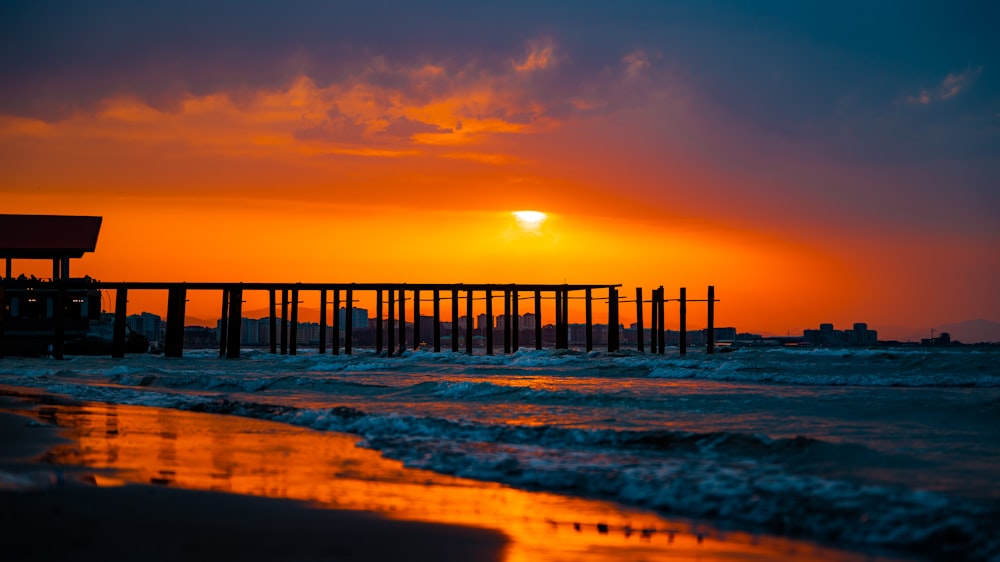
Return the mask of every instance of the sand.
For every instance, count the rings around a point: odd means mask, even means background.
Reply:
[[[372,513],[316,508],[303,502],[137,484],[106,488],[87,483],[87,471],[35,461],[47,448],[61,442],[57,428],[42,426],[29,417],[0,412],[0,472],[9,489],[0,491],[0,560],[215,560],[373,560],[453,560],[486,561],[502,559],[506,540],[501,533],[480,528],[391,520]],[[15,412],[26,407],[22,401],[0,396],[0,409]]]
[[[686,521],[598,500],[531,491],[409,468],[357,444],[359,437],[249,418],[131,405],[75,402],[30,389],[0,386],[0,491],[0,532],[0,560],[397,560],[545,562],[634,562],[663,559],[726,562],[825,560],[831,562],[889,560],[797,540],[721,530],[706,522]]]

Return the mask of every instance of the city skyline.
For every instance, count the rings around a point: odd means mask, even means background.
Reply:
[[[850,330],[836,330],[833,324],[823,323],[816,329],[806,329],[797,340],[813,345],[842,346],[873,345],[880,343],[876,330],[871,330],[866,323],[855,323]],[[241,316],[241,345],[269,345],[270,316],[247,317]],[[165,322],[159,315],[144,311],[128,315],[127,322],[131,330],[142,334],[152,341],[161,339]],[[740,332],[736,327],[714,327],[716,342],[727,342],[778,339],[748,332]],[[320,322],[299,320],[297,324],[297,343],[303,346],[319,342]],[[474,315],[474,337],[483,338],[486,328],[502,335],[506,316],[502,314],[494,315],[491,325],[486,324],[486,314]],[[352,311],[354,330],[361,333],[375,331],[375,319],[368,316],[370,310],[354,307]],[[525,337],[521,338],[525,345],[533,345],[534,313],[527,312],[518,315],[514,324]],[[433,315],[420,315],[418,320],[411,319],[404,321],[409,337],[413,336],[414,324],[420,323],[420,334],[429,335],[433,333]],[[637,346],[637,323],[619,323],[623,346]],[[585,324],[570,322],[569,345],[583,345],[586,341]],[[705,329],[687,329],[689,345],[705,345]],[[607,324],[594,323],[595,343],[602,346],[607,343]],[[453,334],[454,320],[440,319],[442,337],[449,341]],[[222,330],[222,320],[218,319],[213,326],[185,323],[185,328],[202,328],[215,331],[217,336]],[[676,346],[679,331],[667,327],[665,331],[667,345]],[[459,316],[458,321],[460,338],[466,336],[467,316]],[[340,307],[338,324],[342,339],[347,308]],[[542,325],[548,339],[555,328],[554,324],[548,323]],[[645,346],[649,345],[652,328],[644,327]],[[327,341],[332,340],[333,324],[327,324]],[[366,333],[362,345],[370,344],[371,334]],[[421,345],[428,346],[426,338],[422,338]],[[383,334],[388,332],[387,323],[383,328]],[[932,343],[924,339],[925,344]]]
[[[952,325],[943,325],[943,328],[931,328],[927,332],[904,338],[890,337],[879,337],[877,341],[884,342],[916,343],[931,339],[942,334],[948,334],[953,340],[968,344],[989,343],[1000,342],[1000,324],[982,320]],[[781,333],[758,333],[751,329],[737,331],[742,334],[747,334],[767,339],[774,339],[798,337],[810,341],[809,331],[822,331],[824,325],[835,327],[833,323],[820,322],[812,328],[805,328],[793,336],[791,329]],[[185,326],[217,329],[219,320],[211,320],[188,316],[185,320]],[[318,310],[300,307],[300,318],[313,318],[313,320],[300,320],[302,324],[318,324],[319,315]],[[266,311],[256,311],[257,317],[243,317],[255,320],[266,320]],[[535,315],[531,311],[520,315],[522,324]],[[498,327],[502,327],[503,314],[494,315]],[[475,326],[478,330],[480,319],[485,314],[476,314]],[[432,316],[421,315],[422,320],[428,322],[432,321]],[[634,327],[634,322],[622,322],[621,326]],[[701,327],[689,328],[688,332],[703,331]],[[143,314],[153,314],[146,311],[136,314],[130,314],[129,318]],[[670,329],[671,320],[667,320],[667,331],[677,332]],[[466,317],[460,315],[460,321],[464,324]],[[451,321],[442,320],[442,326]],[[571,321],[571,325],[584,325]],[[429,329],[421,329],[425,333],[430,333]],[[408,324],[412,326],[412,320],[408,320]],[[528,329],[523,324],[521,329]],[[849,323],[854,326],[860,323]],[[699,325],[696,320],[693,325]]]

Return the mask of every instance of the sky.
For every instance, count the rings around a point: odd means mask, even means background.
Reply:
[[[0,19],[0,213],[81,214],[105,217],[97,251],[74,264],[74,272],[105,280],[304,282],[620,283],[625,295],[663,285],[670,297],[686,286],[690,298],[705,298],[707,285],[716,286],[716,324],[767,334],[795,334],[828,321],[843,329],[865,321],[883,337],[925,337],[937,325],[979,318],[1000,321],[1000,51],[993,23],[1000,20],[1000,7],[993,2],[669,2],[284,1],[50,2],[3,2]],[[528,226],[512,212],[543,211],[547,219]],[[52,273],[49,263],[17,262],[17,268]]]

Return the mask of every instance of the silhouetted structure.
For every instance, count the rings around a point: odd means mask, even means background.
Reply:
[[[92,322],[100,320],[101,303],[99,290],[88,278],[74,279],[70,278],[70,260],[82,257],[84,253],[94,251],[101,226],[101,217],[80,216],[32,215],[0,214],[0,255],[5,258],[5,273],[0,291],[0,354],[8,353],[39,355],[50,353],[53,357],[62,358],[67,341],[76,352],[89,350],[89,337],[96,344],[106,345],[99,335],[89,334]],[[52,260],[52,278],[48,282],[22,276],[13,280],[12,262],[16,259]]]
[[[266,341],[272,353],[296,354],[299,343],[314,341],[312,337],[300,338],[297,332],[304,325],[298,321],[299,300],[304,291],[320,292],[323,305],[331,302],[338,312],[332,315],[332,334],[327,332],[327,314],[321,315],[320,324],[308,328],[322,343],[322,352],[340,353],[351,354],[356,345],[374,345],[376,352],[396,355],[409,348],[419,347],[429,335],[434,350],[441,350],[443,338],[448,337],[453,351],[460,349],[463,340],[467,354],[479,347],[492,356],[498,339],[502,342],[504,352],[515,352],[522,342],[531,341],[537,350],[548,344],[560,349],[568,348],[571,341],[583,341],[588,352],[597,344],[606,344],[608,352],[618,351],[626,328],[619,323],[620,296],[616,285],[478,284],[443,284],[213,283],[142,282],[110,283],[91,281],[92,289],[113,289],[116,293],[113,356],[123,355],[129,292],[154,290],[167,292],[167,316],[163,333],[162,351],[168,356],[182,356],[185,343],[183,322],[188,291],[220,291],[222,299],[221,316],[218,326],[220,356],[238,358],[241,346],[261,342],[262,327],[242,317],[241,310],[244,294],[254,291],[268,291],[270,312],[266,322]],[[666,344],[663,292],[661,288],[653,293],[652,307],[658,324],[649,337],[656,342],[656,351],[662,354]],[[367,310],[354,308],[355,295],[362,292],[374,293],[376,302],[375,333],[369,336]],[[486,311],[485,318],[493,319],[494,300],[504,299],[503,312],[494,323],[486,319],[479,330],[473,328],[473,302],[482,300]],[[574,336],[570,336],[569,310],[571,298],[581,293],[585,304],[585,324],[573,328]],[[608,326],[594,325],[592,318],[594,303],[602,301],[607,304]],[[546,331],[541,303],[547,299],[555,302],[551,336]],[[527,321],[534,325],[521,326],[520,300],[534,301],[535,307]],[[441,300],[452,300],[452,321],[448,324],[441,319]],[[421,303],[431,300],[432,316],[420,315]],[[407,300],[418,322],[407,322]],[[705,342],[707,354],[714,350],[714,334]],[[464,318],[455,316],[463,301],[466,305]],[[636,300],[637,308],[649,304]],[[277,295],[280,291],[280,317]]]
[[[196,289],[221,292],[221,318],[218,324],[220,357],[239,358],[241,345],[249,343],[251,327],[241,314],[245,293],[266,290],[269,296],[268,341],[271,353],[292,354],[297,353],[299,300],[303,292],[319,292],[322,311],[316,331],[321,354],[327,352],[327,302],[333,302],[331,354],[351,354],[355,345],[369,343],[356,340],[355,326],[367,330],[367,312],[354,311],[355,295],[360,292],[374,293],[376,301],[375,349],[382,354],[384,340],[389,340],[385,352],[395,356],[410,347],[420,347],[429,336],[436,352],[442,348],[441,300],[451,300],[451,350],[458,350],[464,338],[466,352],[472,353],[474,338],[482,338],[486,354],[493,355],[495,339],[502,339],[504,353],[516,351],[529,334],[538,350],[546,340],[541,304],[543,299],[555,300],[552,341],[557,349],[570,347],[569,300],[581,298],[585,301],[585,322],[582,336],[587,352],[594,347],[593,302],[606,301],[608,325],[603,338],[610,352],[619,351],[624,328],[619,321],[620,297],[617,284],[466,284],[302,283],[212,283],[140,282],[109,283],[69,279],[69,260],[95,249],[101,217],[0,215],[0,255],[6,256],[8,273],[0,289],[4,301],[19,291],[34,291],[34,296],[46,296],[42,304],[36,299],[29,302],[37,308],[44,307],[47,324],[45,341],[52,342],[53,356],[62,358],[62,346],[69,323],[68,309],[73,311],[72,317],[83,321],[81,328],[86,331],[88,320],[100,318],[100,290],[115,290],[115,308],[109,353],[114,357],[123,357],[129,345],[128,293],[148,290],[167,291],[167,317],[162,332],[162,350],[166,356],[181,357],[185,343],[184,319],[188,292]],[[53,259],[52,281],[10,279],[12,259]],[[664,353],[664,292],[661,286],[650,301],[654,330],[651,336],[651,351]],[[0,344],[6,328],[23,316],[20,299],[14,307],[8,306],[0,317]],[[714,352],[714,287],[708,287],[708,337],[706,353]],[[483,299],[487,321],[478,334],[473,329],[473,303]],[[520,300],[534,300],[533,326],[520,326]],[[68,291],[80,291],[88,297],[81,300],[79,310],[72,309]],[[494,326],[493,306],[496,298],[503,298],[503,314]],[[681,327],[686,323],[686,290],[680,289]],[[430,299],[433,315],[422,317],[420,305]],[[641,323],[644,302],[639,288],[635,301]],[[458,315],[463,299],[466,305],[464,334]],[[412,307],[413,323],[406,322],[408,300]],[[686,343],[682,334],[680,353],[686,352]],[[277,293],[281,291],[279,323]],[[23,310],[33,310],[26,298]]]
[[[819,330],[804,330],[802,339],[809,344],[827,346],[858,346],[875,345],[878,339],[876,330],[869,330],[866,323],[855,323],[852,330],[835,330],[832,323],[825,323],[820,325]]]
[[[81,258],[85,252],[94,252],[103,218],[92,216],[29,215],[0,214],[0,256],[5,257],[6,267],[5,279],[12,278],[12,263],[14,259],[52,260],[53,268],[52,279],[70,279],[70,259]]]

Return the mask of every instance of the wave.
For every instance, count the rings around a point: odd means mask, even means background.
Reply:
[[[632,352],[609,353],[566,350],[520,350],[510,355],[469,355],[449,352],[408,351],[401,357],[388,357],[363,350],[351,355],[316,355],[278,356],[254,350],[243,353],[244,360],[236,362],[216,361],[217,352],[191,353],[179,360],[150,356],[129,357],[127,365],[104,359],[78,358],[67,361],[64,368],[38,367],[38,361],[12,360],[0,364],[0,375],[42,378],[80,375],[119,377],[122,384],[130,384],[128,375],[170,377],[179,380],[185,374],[192,378],[185,384],[196,385],[201,381],[209,389],[213,379],[239,378],[244,386],[248,379],[269,379],[278,373],[300,375],[298,383],[306,385],[330,375],[356,376],[399,373],[448,375],[452,374],[489,375],[545,373],[568,377],[683,379],[792,385],[944,387],[1000,388],[1000,350],[972,348],[950,350],[896,349],[789,349],[743,348],[730,353],[657,356]]]
[[[849,544],[907,549],[941,557],[996,559],[1000,554],[1000,507],[995,494],[974,498],[920,490],[906,478],[875,479],[880,471],[918,461],[926,473],[942,450],[936,442],[916,441],[934,454],[902,456],[897,446],[876,448],[832,438],[767,436],[746,428],[771,427],[753,417],[757,411],[792,401],[808,411],[798,419],[836,425],[842,419],[869,423],[863,416],[838,418],[842,404],[867,404],[868,397],[893,398],[883,403],[908,411],[922,400],[953,394],[962,398],[937,405],[927,416],[951,416],[951,408],[978,409],[972,420],[985,426],[1000,411],[996,391],[964,390],[1000,387],[996,350],[751,350],[728,353],[652,356],[630,352],[616,354],[522,350],[507,357],[412,351],[390,358],[363,351],[351,356],[246,354],[240,361],[218,360],[215,351],[180,359],[140,356],[121,361],[99,358],[72,359],[56,364],[39,360],[0,361],[0,384],[38,388],[78,400],[165,407],[262,418],[318,429],[356,434],[362,444],[414,467],[528,488],[604,498],[676,515],[710,518],[723,524]],[[545,413],[527,423],[506,423],[505,413],[522,404]],[[954,387],[949,392],[870,389],[867,387]],[[681,420],[689,427],[727,430],[676,431],[663,422]],[[879,416],[871,426],[899,436],[897,428]],[[565,412],[586,412],[586,423],[565,422]],[[859,388],[830,394],[818,384]],[[732,415],[743,416],[736,424],[721,423]],[[708,384],[686,384],[686,379],[712,381]],[[604,415],[623,421],[603,424]],[[896,402],[901,393],[916,398]],[[899,416],[907,424],[917,418]]]
[[[804,350],[743,350],[718,356],[723,359],[699,360],[666,358],[651,367],[650,376],[656,378],[681,379],[700,379],[733,382],[764,382],[776,384],[875,387],[895,386],[916,387],[972,387],[993,388],[1000,387],[1000,371],[998,367],[998,354],[994,351],[919,351],[814,349]]]
[[[880,453],[854,445],[845,445],[802,437],[779,439],[734,432],[619,431],[475,423],[438,418],[391,414],[371,414],[354,408],[302,409],[222,402],[197,406],[201,409],[261,417],[322,430],[347,432],[361,436],[362,444],[410,466],[475,479],[501,482],[524,488],[601,498],[687,517],[708,518],[730,525],[813,538],[817,540],[975,559],[991,559],[1000,553],[994,530],[1000,522],[1000,504],[952,498],[936,493],[897,486],[880,486],[810,474],[796,469],[813,454],[825,458],[864,456],[873,466],[893,462]]]

